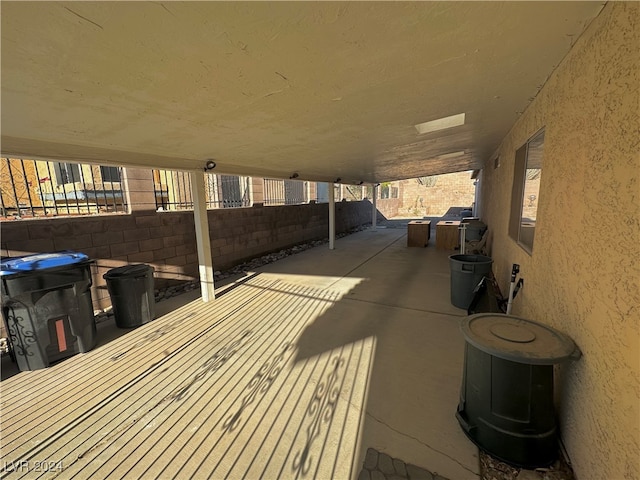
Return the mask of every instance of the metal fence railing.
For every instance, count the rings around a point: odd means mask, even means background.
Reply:
[[[122,172],[120,167],[1,157],[0,162],[0,219],[56,216],[61,215],[88,215],[105,213],[126,212],[127,207],[122,187]]]
[[[156,203],[156,209],[160,211],[193,210],[193,201],[190,176],[189,172],[166,170],[153,170],[154,192]],[[243,207],[251,206],[250,187],[251,181],[250,177],[244,177],[204,173],[208,209]]]
[[[264,206],[285,205],[291,205],[307,203],[309,200],[309,187],[308,182],[296,180],[285,180],[264,178]]]

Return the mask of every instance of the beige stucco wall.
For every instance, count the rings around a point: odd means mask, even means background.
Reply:
[[[483,217],[493,231],[492,253],[495,271],[503,292],[508,291],[509,274],[512,263],[520,263],[525,286],[515,301],[513,313],[549,324],[569,334],[583,351],[583,359],[562,368],[558,377],[558,405],[562,436],[578,479],[640,479],[640,370],[639,347],[640,297],[640,225],[639,214],[640,192],[639,49],[638,26],[640,3],[608,3],[583,35],[503,141],[499,151],[501,165],[495,170],[493,159],[488,157],[483,174]],[[508,220],[515,151],[543,126],[546,130],[537,227],[534,249],[531,257],[507,236]]]

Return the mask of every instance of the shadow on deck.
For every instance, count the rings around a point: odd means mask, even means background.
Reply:
[[[429,248],[406,248],[406,232],[400,229],[361,232],[338,241],[334,251],[319,247],[264,267],[207,305],[196,299],[135,330],[110,332],[108,326],[100,328],[101,344],[90,352],[70,358],[45,370],[20,373],[2,381],[2,450],[6,477],[157,478],[326,478],[347,479],[357,477],[368,446],[455,480],[478,478],[478,451],[465,437],[454,418],[461,379],[464,343],[458,330],[459,319],[466,313],[450,305],[448,253]],[[46,472],[38,462],[46,461],[50,471]]]

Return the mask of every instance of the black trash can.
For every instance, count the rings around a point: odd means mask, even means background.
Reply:
[[[572,340],[560,332],[542,324],[510,315],[483,313],[467,317],[462,323],[461,329],[466,341],[463,379],[456,416],[465,434],[478,446],[499,459],[513,465],[530,469],[547,466],[556,460],[558,451],[557,440],[558,436],[553,394],[553,365],[571,359],[580,358],[580,352]]]
[[[106,281],[111,300],[117,327],[123,328],[132,328],[140,326],[153,320],[155,312],[154,281],[154,268],[145,264],[135,264],[111,269],[102,276]]]
[[[466,255],[456,254],[449,257],[450,261],[451,285],[451,303],[455,306],[467,310],[474,296],[474,290],[483,278],[490,275],[493,260],[489,257],[481,255]]]
[[[22,372],[46,368],[53,362],[73,355],[91,350],[96,345],[96,329],[90,289],[92,283],[90,267],[91,262],[85,254],[67,251],[1,259],[0,274],[2,301],[2,314],[8,333],[12,356]]]

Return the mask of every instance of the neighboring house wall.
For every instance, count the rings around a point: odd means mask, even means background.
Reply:
[[[42,206],[42,200],[31,189],[38,181],[38,176],[35,162],[30,162],[24,165],[17,159],[2,159],[0,162],[0,188],[3,194],[2,208],[17,209],[21,206],[32,204],[39,207]]]
[[[638,26],[640,3],[613,2],[607,4],[547,82],[501,144],[499,168],[494,169],[493,158],[487,161],[483,174],[483,219],[493,231],[492,255],[494,259],[494,271],[504,293],[508,288],[511,265],[518,262],[525,284],[514,304],[514,314],[551,325],[570,335],[582,350],[583,358],[560,367],[558,396],[561,433],[578,479],[640,479],[640,361],[639,357],[640,277],[639,152],[639,86]],[[532,256],[528,254],[508,236],[508,229],[515,151],[544,126],[545,138],[535,238]]]
[[[1,198],[0,218],[6,219],[66,215],[81,215],[127,211],[123,196],[120,167],[42,161],[30,159],[11,159],[3,156],[0,160],[0,182]]]
[[[112,268],[131,263],[148,263],[156,269],[156,286],[162,286],[176,281],[195,280],[199,277],[193,211],[169,212],[157,212],[153,210],[136,210],[131,214],[25,220],[2,223],[1,247],[3,256],[12,256],[69,249],[83,252],[95,259],[92,294],[95,308],[106,308],[110,303],[102,275]],[[213,263],[216,270],[230,267],[245,260],[310,240],[328,237],[328,205],[311,203],[302,205],[219,209],[208,210]],[[336,232],[340,233],[371,222],[371,205],[368,201],[336,203]],[[132,181],[140,171],[129,169],[129,177]],[[134,188],[130,195],[149,194],[144,192],[136,192]],[[141,199],[148,203],[151,198]]]

